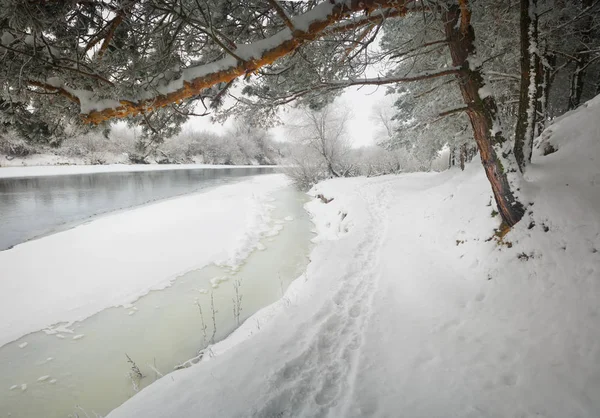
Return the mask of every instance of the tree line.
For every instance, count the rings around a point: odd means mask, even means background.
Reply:
[[[87,129],[107,129],[113,119],[124,118],[143,129],[144,136],[157,141],[176,132],[191,115],[209,115],[219,121],[235,113],[257,126],[268,127],[277,122],[280,106],[291,105],[321,111],[346,87],[364,85],[386,86],[395,100],[390,134],[383,144],[388,149],[405,148],[415,155],[433,155],[447,145],[458,162],[472,157],[477,149],[504,223],[509,227],[521,220],[528,204],[519,197],[519,190],[532,153],[534,138],[552,118],[574,108],[600,91],[600,47],[598,30],[599,0],[344,0],[293,2],[274,0],[134,0],[38,1],[1,0],[0,39],[2,94],[0,101],[2,127],[40,141],[59,141],[69,125]],[[371,76],[373,67],[379,69],[376,77]],[[327,169],[339,175],[333,165]]]

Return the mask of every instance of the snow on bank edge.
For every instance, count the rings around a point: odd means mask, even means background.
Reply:
[[[348,255],[357,256],[364,252],[364,240],[372,234],[382,235],[381,226],[371,215],[369,203],[363,199],[360,191],[365,185],[371,191],[379,189],[371,183],[387,182],[391,177],[381,177],[376,179],[359,178],[328,180],[326,189],[335,200],[325,205],[317,198],[304,205],[315,225],[316,237],[312,240],[317,244],[311,252],[309,264],[305,273],[292,282],[281,299],[255,313],[225,339],[207,348],[201,362],[190,367],[170,373],[168,378],[158,380],[109,414],[107,418],[136,416],[159,417],[167,415],[195,416],[200,407],[209,416],[270,416],[259,411],[253,415],[250,411],[264,407],[264,402],[251,390],[245,390],[237,383],[242,380],[244,388],[264,389],[264,381],[275,366],[286,362],[295,350],[303,348],[304,344],[298,338],[299,333],[311,334],[314,317],[330,308],[332,294],[344,293],[345,284],[340,278],[356,274],[357,263],[346,263]],[[222,409],[222,401],[236,393],[232,402],[226,401],[228,410]],[[284,348],[279,344],[284,341],[293,341],[293,349]],[[160,408],[153,402],[160,398]],[[308,194],[317,194],[317,187]],[[268,390],[266,396],[271,396],[272,391]],[[231,370],[237,370],[233,377]]]
[[[172,374],[149,386],[108,415],[112,418],[139,416],[148,418],[165,416],[194,417],[200,409],[206,416],[393,416],[400,409],[408,416],[598,416],[599,361],[598,297],[600,293],[600,238],[598,173],[599,137],[593,134],[598,109],[594,109],[583,123],[556,122],[550,129],[569,134],[585,126],[571,144],[562,134],[550,139],[559,151],[548,156],[535,155],[534,164],[528,168],[524,193],[534,204],[530,215],[533,226],[525,219],[505,237],[505,246],[490,240],[497,224],[488,183],[477,161],[463,173],[455,169],[439,174],[413,174],[377,179],[334,179],[318,185],[318,191],[335,200],[327,205],[314,201],[307,205],[315,217],[319,243],[312,252],[307,274],[294,282],[282,300],[258,313],[228,339],[214,346],[214,353],[198,365]],[[339,343],[328,332],[340,322],[335,309],[348,307],[331,298],[331,285],[337,281],[341,287],[358,248],[352,244],[365,239],[367,229],[384,225],[370,222],[361,197],[372,198],[372,204],[390,213],[389,233],[377,231],[386,236],[383,249],[386,254],[373,303],[364,306],[372,310],[359,361],[364,366],[350,372],[351,390],[334,392],[324,407],[313,396],[321,384],[331,390],[331,369],[336,363],[328,356]],[[270,318],[256,331],[255,319]],[[390,189],[389,197],[378,193],[376,188]],[[374,274],[357,277],[367,282]]]
[[[109,307],[129,304],[150,291],[168,286],[179,275],[214,262],[234,268],[255,249],[262,235],[269,229],[271,207],[269,194],[290,184],[285,176],[278,174],[256,176],[234,184],[221,186],[211,190],[168,200],[103,217],[86,224],[39,239],[21,244],[0,253],[0,264],[3,268],[3,278],[0,285],[0,346],[33,332],[58,324],[80,321]]]
[[[199,164],[141,164],[137,165],[125,164],[109,164],[105,165],[55,165],[27,166],[18,166],[0,167],[0,178],[18,178],[44,176],[67,175],[99,173],[132,172],[149,171],[177,170],[194,169],[222,169],[245,168],[275,168],[279,166],[239,165],[221,165]]]

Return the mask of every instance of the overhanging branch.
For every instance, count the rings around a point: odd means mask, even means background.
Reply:
[[[419,81],[436,78],[448,75],[453,75],[458,73],[462,70],[458,67],[454,67],[442,70],[430,71],[408,76],[399,76],[381,77],[339,81],[323,83],[323,87],[330,87],[337,86],[341,88],[360,85],[382,85],[398,83]]]
[[[27,80],[26,83],[32,86],[42,88],[47,92],[51,92],[56,93],[65,97],[74,103],[80,105],[80,99],[70,92],[60,87],[56,87],[50,84],[33,80]]]
[[[294,91],[285,96],[273,97],[262,97],[262,99],[270,100],[270,104],[275,106],[286,104],[316,91],[333,91],[353,86],[376,85],[384,85],[408,82],[413,82],[437,78],[449,75],[454,75],[460,72],[461,68],[457,67],[453,67],[448,69],[429,71],[417,74],[405,76],[395,76],[371,78],[343,80],[325,82],[308,86],[299,90]],[[258,102],[253,102],[245,98],[230,96],[247,105],[258,105]]]
[[[378,9],[394,9],[405,11],[406,5],[413,0],[337,0],[323,2],[308,12],[294,19],[296,28],[300,27],[298,20],[307,26],[306,30],[296,29],[292,31],[287,28],[269,38],[244,46],[240,46],[236,51],[245,61],[234,60],[231,56],[209,64],[187,69],[180,79],[163,88],[164,93],[151,97],[145,97],[134,101],[120,100],[120,106],[97,109],[82,116],[85,122],[96,124],[111,118],[120,118],[145,112],[179,102],[199,94],[203,90],[219,83],[226,83],[238,77],[261,68],[294,51],[304,44],[324,36],[328,28],[355,12],[366,10],[375,10],[374,15]],[[244,55],[240,50],[245,51]]]
[[[278,2],[277,0],[268,0],[269,4],[273,7],[277,14],[290,30],[295,30],[293,23],[290,18],[285,11]]]

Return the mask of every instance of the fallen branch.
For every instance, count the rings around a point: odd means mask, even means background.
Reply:
[[[320,199],[322,203],[328,204],[329,203],[335,199],[333,198],[329,198],[329,199],[322,195],[323,194],[319,194],[315,196],[317,197],[316,198]]]

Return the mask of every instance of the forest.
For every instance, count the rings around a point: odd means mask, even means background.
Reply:
[[[135,146],[142,158],[166,139],[178,135],[185,120],[201,115],[220,122],[235,115],[240,126],[266,128],[279,124],[285,108],[303,113],[299,123],[313,128],[294,130],[309,133],[298,139],[288,157],[294,167],[303,172],[319,172],[318,178],[365,174],[381,174],[427,168],[443,149],[449,150],[449,165],[462,165],[479,153],[504,225],[511,227],[523,217],[528,203],[519,198],[520,183],[531,159],[534,139],[550,121],[596,95],[600,88],[599,1],[590,0],[421,0],[242,1],[152,0],[34,1],[2,0],[0,49],[3,63],[0,69],[2,135],[31,144],[59,146],[60,142],[95,131],[108,137],[113,122],[124,119],[128,125],[140,129]],[[334,101],[346,87],[370,85],[384,86],[393,99],[391,107],[378,110],[377,125],[386,128],[378,140],[378,151],[367,152],[373,159],[387,162],[357,169],[364,156],[352,156],[342,137],[345,113]],[[270,151],[257,152],[244,162],[276,162]],[[297,162],[309,160],[319,168],[302,168]],[[317,178],[299,180],[309,186]],[[3,146],[10,151],[16,148],[9,143]]]
[[[200,417],[333,417],[598,418],[600,409],[600,0],[0,0],[0,416],[22,417],[193,418]]]

